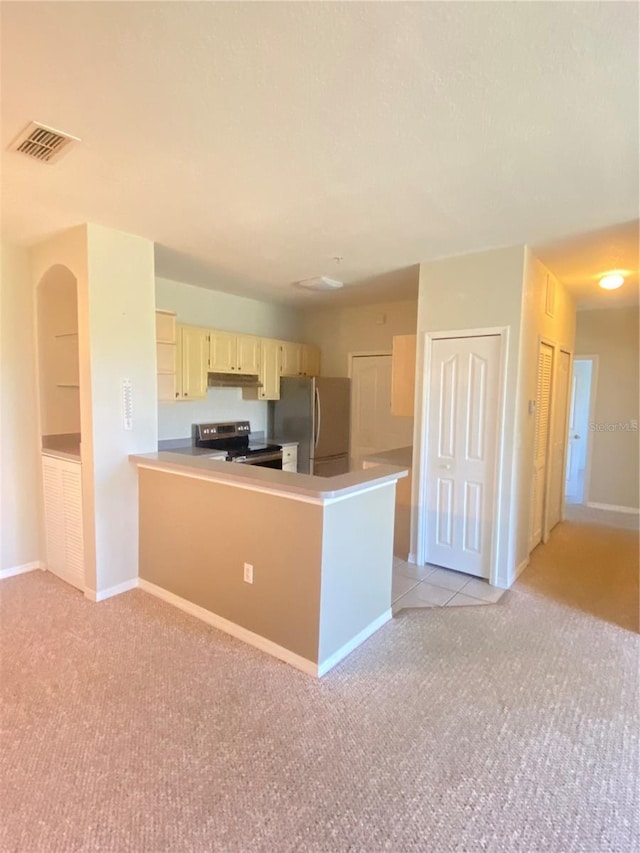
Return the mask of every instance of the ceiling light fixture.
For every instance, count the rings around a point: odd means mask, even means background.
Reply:
[[[296,286],[315,291],[329,291],[339,289],[343,287],[343,282],[323,276],[322,276],[296,282]]]
[[[608,290],[615,290],[622,286],[624,282],[624,277],[621,275],[616,273],[614,274],[609,274],[602,277],[599,282],[599,286],[603,289]]]

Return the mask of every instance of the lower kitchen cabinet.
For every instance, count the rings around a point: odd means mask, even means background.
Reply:
[[[46,568],[63,580],[79,589],[84,590],[84,550],[83,541],[81,463],[69,460],[42,455],[46,553]]]
[[[297,464],[298,446],[296,442],[295,444],[282,444],[283,456],[283,465],[282,470],[297,473]]]

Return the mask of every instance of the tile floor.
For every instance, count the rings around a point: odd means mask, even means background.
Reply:
[[[394,614],[405,608],[425,608],[443,606],[459,606],[482,605],[497,603],[505,591],[490,585],[487,581],[454,571],[430,565],[418,566],[406,562],[398,558],[394,558],[392,590],[392,610]]]

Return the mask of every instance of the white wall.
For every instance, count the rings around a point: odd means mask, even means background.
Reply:
[[[287,340],[304,341],[299,310],[289,306],[250,299],[160,278],[156,278],[156,308],[175,312],[179,323]],[[250,420],[253,431],[266,431],[268,404],[263,401],[243,400],[241,389],[226,389],[214,388],[208,390],[206,400],[158,404],[158,438],[163,439],[190,437],[192,423],[231,420]]]
[[[554,346],[554,372],[552,378],[552,394],[555,387],[560,349],[573,354],[575,342],[576,310],[574,299],[564,286],[535,256],[526,246],[523,282],[522,327],[517,408],[518,415],[516,444],[518,449],[518,461],[515,472],[517,481],[514,485],[514,491],[518,496],[518,508],[515,565],[520,566],[528,559],[531,522],[532,479],[534,466],[535,414],[529,412],[529,400],[535,400],[537,391],[537,365],[540,339]],[[547,306],[548,287],[553,295],[551,301]],[[550,445],[554,439],[550,434]]]
[[[0,571],[14,568],[41,560],[39,482],[39,435],[37,421],[37,397],[35,343],[35,310],[27,250],[3,242],[0,246],[0,500],[1,513],[0,534]]]
[[[595,406],[595,422],[601,424],[628,424],[639,419],[639,324],[640,318],[638,308],[613,308],[609,309],[581,311],[577,314],[576,355],[598,355],[598,361]],[[589,489],[584,501],[637,509],[639,505],[639,432],[619,428],[594,430],[589,434],[593,443]]]
[[[312,309],[305,310],[302,317],[303,341],[319,346],[322,352],[321,375],[348,377],[348,354],[358,352],[391,351],[393,335],[415,334],[417,325],[418,303],[414,300],[343,307]]]
[[[128,460],[128,454],[155,450],[157,446],[157,405],[155,337],[155,286],[153,245],[150,241],[94,225],[83,225],[66,231],[31,249],[32,281],[35,288],[53,265],[64,264],[78,281],[78,328],[82,448],[83,528],[85,556],[85,588],[90,597],[138,576],[138,549],[137,472]],[[122,428],[121,378],[130,378],[133,386],[133,430],[125,432]]]
[[[87,228],[91,381],[96,552],[96,591],[100,592],[138,577],[138,532],[137,471],[128,459],[128,454],[149,452],[157,449],[157,418],[154,249],[152,242],[135,236],[90,224]],[[133,396],[133,430],[124,430],[121,385],[122,378],[131,379]]]
[[[422,443],[423,426],[424,348],[425,333],[433,331],[454,331],[479,328],[508,327],[508,344],[506,374],[506,397],[502,443],[500,457],[501,473],[497,485],[500,496],[500,516],[494,520],[499,529],[498,542],[497,572],[492,581],[505,585],[509,584],[514,570],[517,512],[514,485],[516,463],[516,402],[518,390],[518,358],[520,342],[523,273],[525,253],[524,246],[518,246],[444,259],[421,265],[418,310],[418,341],[414,449],[414,465],[413,552],[418,523],[425,509],[418,502],[418,488],[423,450]]]

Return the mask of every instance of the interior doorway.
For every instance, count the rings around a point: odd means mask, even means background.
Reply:
[[[568,504],[585,504],[588,492],[590,436],[589,424],[592,419],[592,407],[594,399],[593,389],[596,372],[596,356],[585,356],[574,358],[571,382],[571,394],[568,435],[567,440],[567,459],[565,489],[565,499]]]
[[[391,415],[391,386],[392,358],[391,353],[364,353],[350,355],[351,399],[351,440],[350,444],[351,468],[358,469],[362,467],[363,456],[381,451],[409,446],[413,444],[413,417],[399,417]]]

